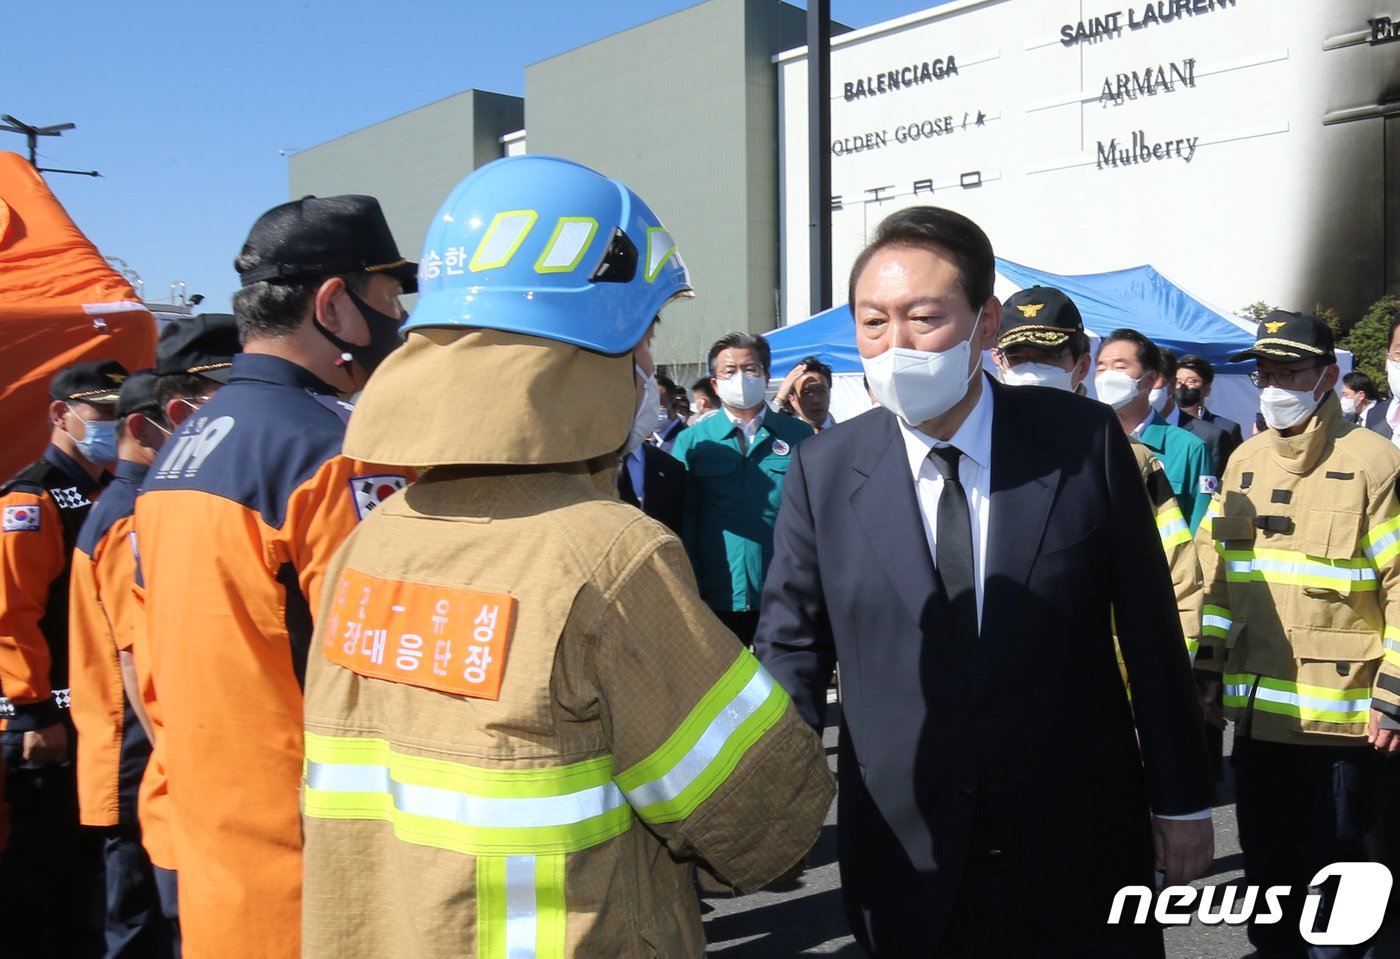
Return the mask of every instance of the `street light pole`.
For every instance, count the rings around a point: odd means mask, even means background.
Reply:
[[[809,316],[832,306],[832,258],[830,122],[830,0],[808,0],[807,14],[809,165],[809,265],[810,293]]]

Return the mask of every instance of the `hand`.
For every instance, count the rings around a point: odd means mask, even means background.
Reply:
[[[1200,705],[1206,722],[1215,728],[1221,730],[1225,729],[1226,723],[1221,702],[1223,683],[1219,678],[1198,683]]]
[[[781,382],[775,397],[775,401],[780,408],[791,394],[797,380],[807,372],[806,362],[802,362],[793,367]]]
[[[1183,885],[1205,874],[1214,858],[1213,822],[1209,819],[1189,820],[1173,820],[1153,817],[1153,830],[1157,869],[1164,871],[1166,885]]]
[[[1372,709],[1370,713],[1367,737],[1368,742],[1372,744],[1377,751],[1384,755],[1393,755],[1400,750],[1400,730],[1382,728],[1381,722],[1382,714],[1378,709]]]
[[[39,730],[23,732],[22,741],[22,757],[24,761],[41,764],[61,763],[68,759],[68,738],[66,729],[62,723],[57,723]]]

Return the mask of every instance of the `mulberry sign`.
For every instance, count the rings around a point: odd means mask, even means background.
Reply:
[[[1115,137],[1106,142],[1097,141],[1097,169],[1124,167],[1136,164],[1176,158],[1188,163],[1193,159],[1200,137],[1187,137],[1157,141],[1150,141],[1145,132],[1140,130],[1133,132],[1129,143],[1121,144]]]

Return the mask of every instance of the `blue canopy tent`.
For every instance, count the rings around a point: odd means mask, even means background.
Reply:
[[[1065,292],[1080,309],[1087,329],[1101,336],[1123,326],[1136,329],[1160,345],[1174,349],[1179,355],[1193,353],[1209,360],[1219,375],[1246,374],[1253,363],[1229,363],[1229,355],[1246,348],[1254,340],[1251,334],[1172,283],[1149,265],[1105,273],[1076,276],[1053,274],[997,258],[997,271],[1017,288],[1052,286]],[[781,378],[803,357],[817,355],[837,373],[860,373],[862,369],[855,345],[854,321],[848,304],[842,304],[801,322],[766,333],[772,352],[771,376]]]

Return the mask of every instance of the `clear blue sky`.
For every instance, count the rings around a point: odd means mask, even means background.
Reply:
[[[6,83],[0,90],[0,110],[36,127],[72,121],[77,129],[39,141],[39,166],[101,171],[102,179],[47,173],[48,182],[69,213],[105,255],[120,257],[142,276],[148,300],[168,300],[172,282],[207,296],[206,310],[226,310],[237,281],[231,263],[256,215],[288,198],[287,162],[278,150],[310,147],[471,87],[523,96],[525,66],[688,6],[695,0],[518,0],[512,3],[442,0],[389,4],[352,0],[267,0],[168,2],[157,0],[46,0],[40,3],[5,3]],[[925,9],[945,0],[832,0],[832,18],[858,28]],[[25,153],[24,137],[0,132],[0,149]]]

